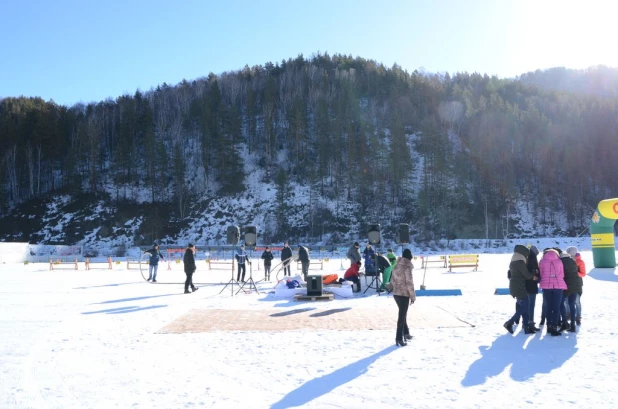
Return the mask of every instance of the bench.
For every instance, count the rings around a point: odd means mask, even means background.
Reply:
[[[141,269],[142,264],[143,265],[147,266],[149,265],[149,261],[148,260],[144,261],[136,260],[131,260],[127,259],[127,269],[131,269],[132,267],[135,268]],[[134,266],[138,265],[137,266],[137,267]]]
[[[90,257],[86,257],[85,262],[85,270],[89,270],[92,268],[91,265],[92,264],[91,259]],[[107,265],[106,269],[111,270],[112,270],[112,259],[113,258],[109,257],[107,259]],[[100,263],[95,263],[98,264]]]
[[[449,272],[451,272],[453,268],[468,267],[474,267],[473,271],[477,271],[478,268],[479,256],[478,254],[464,254],[462,255],[452,255],[448,256]]]
[[[233,273],[234,271],[235,261],[234,259],[228,260],[219,260],[205,259],[208,264],[208,268],[209,270],[213,270],[218,269],[227,270],[231,269]]]
[[[51,270],[60,269],[71,269],[78,270],[78,262],[77,258],[66,258],[66,256],[63,260],[63,258],[55,258],[57,259],[50,258],[50,272]]]
[[[430,263],[438,263],[444,268],[448,267],[447,266],[447,257],[443,255],[439,255],[441,256],[434,256],[434,259],[429,259],[429,256],[421,256],[421,268],[426,268],[426,266]]]
[[[309,269],[310,270],[315,270],[320,269],[318,270],[323,270],[323,261],[322,259],[319,259],[315,260],[310,260]],[[299,260],[297,260],[297,270],[301,270],[302,268],[302,262]]]

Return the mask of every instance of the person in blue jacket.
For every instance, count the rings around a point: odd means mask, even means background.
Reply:
[[[375,252],[370,243],[367,243],[365,248],[363,252],[364,261],[365,265],[365,275],[375,275],[377,271],[376,272],[375,256]]]
[[[150,254],[149,263],[149,276],[148,281],[156,282],[156,278],[158,267],[159,258],[165,260],[163,255],[159,250],[159,245],[156,243],[154,243],[153,248],[145,251],[144,254]]]
[[[246,253],[244,244],[240,246],[235,256],[238,265],[237,282],[245,282],[246,267],[246,263],[251,264]]]

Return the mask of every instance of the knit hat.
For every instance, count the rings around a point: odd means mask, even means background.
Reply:
[[[355,247],[359,247],[360,246],[358,242],[355,242],[354,245]]]
[[[189,243],[188,246],[188,248],[192,248],[195,246],[191,243]]]
[[[534,245],[531,245],[530,248],[530,253],[536,256],[538,256],[539,252],[538,248]]]
[[[577,247],[573,246],[571,246],[567,248],[566,251],[570,256],[574,258],[578,252],[578,251]]]
[[[527,258],[529,257],[530,251],[526,246],[517,244],[515,247],[513,252],[518,253],[522,255]]]
[[[412,253],[410,249],[404,249],[402,255],[402,257],[408,259],[408,260],[412,260]]]

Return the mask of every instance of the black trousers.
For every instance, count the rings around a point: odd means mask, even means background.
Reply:
[[[264,267],[265,271],[265,277],[266,279],[270,279],[271,264],[266,265],[265,263]]]
[[[238,268],[237,281],[241,281],[241,270],[242,272],[242,281],[244,281],[246,270],[245,263],[241,264],[238,264]]]
[[[291,276],[291,265],[290,267],[291,262],[290,261],[286,261],[283,268],[284,274],[284,276]]]
[[[196,287],[193,284],[192,277],[194,273],[194,271],[190,272],[186,272],[185,270],[186,277],[185,286],[185,291],[189,291],[188,290],[190,286],[192,290],[193,289]]]
[[[403,339],[403,335],[409,335],[409,329],[407,323],[407,313],[409,305],[410,299],[409,297],[394,295],[393,297],[398,307],[398,315],[397,326],[396,339]]]

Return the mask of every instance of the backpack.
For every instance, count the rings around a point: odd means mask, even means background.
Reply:
[[[289,280],[286,282],[286,286],[290,289],[292,289],[300,287],[300,283],[296,280]]]

